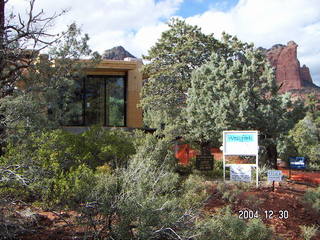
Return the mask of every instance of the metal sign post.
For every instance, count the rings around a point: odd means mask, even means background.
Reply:
[[[223,131],[223,177],[225,182],[225,171],[226,167],[231,167],[235,168],[238,165],[239,169],[241,165],[243,165],[257,168],[256,169],[256,185],[258,188],[259,175],[258,177],[259,172],[258,161],[258,131]],[[230,164],[226,164],[226,156],[236,156],[256,156],[255,164]],[[247,179],[245,175],[243,179]],[[238,179],[242,179],[241,177]],[[251,179],[251,173],[250,176]]]

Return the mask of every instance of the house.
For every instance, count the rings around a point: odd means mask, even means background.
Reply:
[[[141,128],[143,124],[142,119],[142,111],[138,106],[142,84],[142,75],[139,70],[142,66],[141,60],[127,57],[123,60],[115,60],[105,59],[101,61],[93,67],[86,70],[87,77],[77,81],[78,87],[75,101],[79,109],[73,116],[69,124],[63,128],[76,133],[84,131],[88,126],[97,125],[101,125],[105,127],[118,127],[131,129],[134,128]]]

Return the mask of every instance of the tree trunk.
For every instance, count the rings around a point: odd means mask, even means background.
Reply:
[[[271,166],[275,169],[277,169],[277,157],[278,157],[276,145],[275,143],[272,143],[268,145],[266,149],[267,150],[267,154],[268,160]]]
[[[201,153],[199,154],[204,155],[211,155],[210,148],[210,143],[208,142],[201,142],[200,145],[201,149]]]

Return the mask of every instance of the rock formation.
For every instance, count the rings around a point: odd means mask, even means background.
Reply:
[[[294,91],[303,89],[304,88],[312,88],[320,90],[320,88],[315,85],[312,80],[309,68],[304,65],[300,68],[300,63],[297,58],[297,49],[298,45],[294,41],[290,41],[287,45],[278,44],[274,45],[271,49],[265,50],[267,58],[268,58],[271,64],[275,68],[276,74],[276,79],[280,87],[280,92]]]
[[[118,46],[111,49],[105,51],[102,56],[103,59],[119,60],[123,60],[128,57],[131,58],[137,58],[135,57],[127,51],[121,46]]]

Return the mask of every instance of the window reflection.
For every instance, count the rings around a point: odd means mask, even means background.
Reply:
[[[108,78],[106,84],[106,117],[107,120],[106,125],[111,126],[124,126],[124,82],[123,77],[115,77],[111,78]]]
[[[72,117],[69,125],[84,125],[88,126],[96,124],[106,126],[125,126],[125,76],[88,76],[83,82],[79,82],[77,88],[74,100],[72,104]]]

